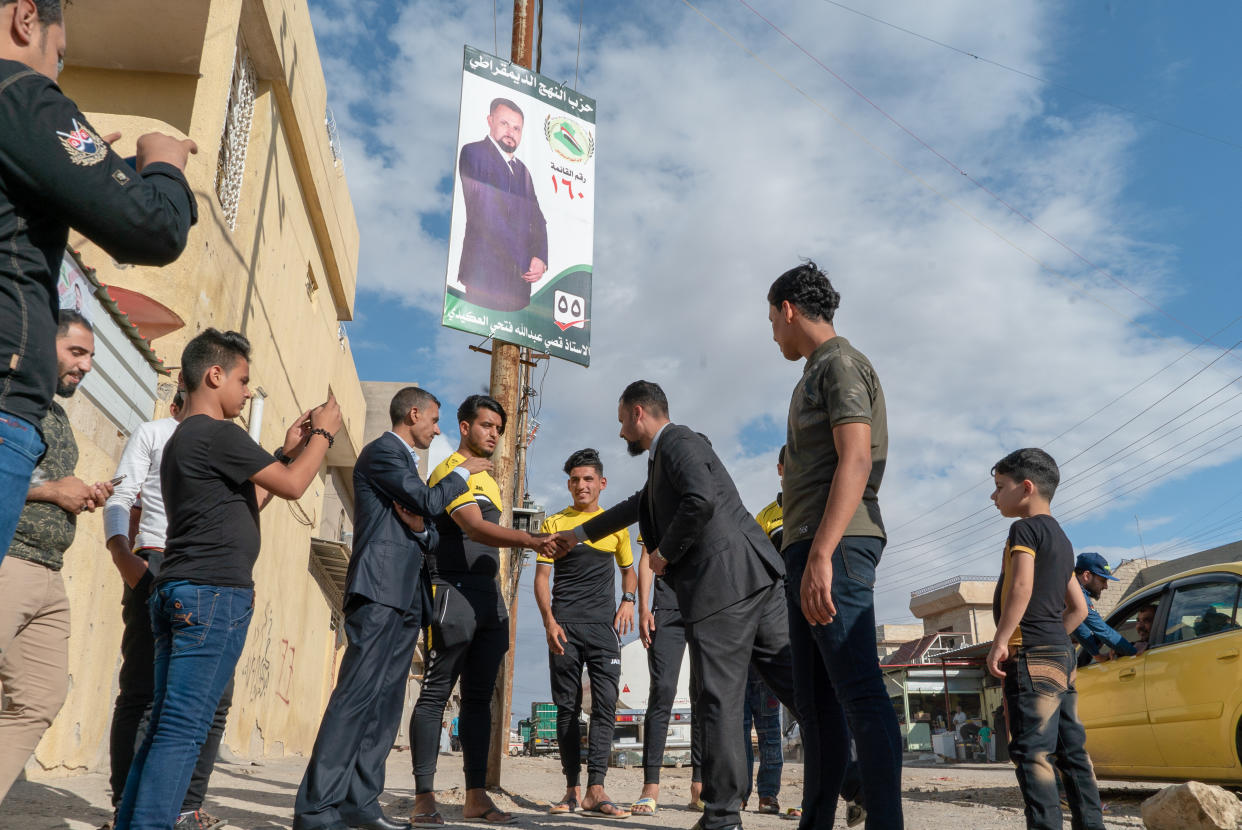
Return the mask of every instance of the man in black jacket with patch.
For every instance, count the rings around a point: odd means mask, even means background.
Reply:
[[[399,727],[405,687],[420,630],[431,620],[431,583],[424,567],[424,553],[434,549],[439,536],[431,519],[465,491],[471,473],[490,471],[492,464],[487,458],[468,458],[454,471],[430,488],[419,476],[416,450],[426,451],[439,431],[439,400],[419,387],[405,387],[390,402],[392,429],[364,447],[354,468],[355,516],[353,553],[348,567],[345,602],[345,629],[349,641],[334,691],[322,719],[311,759],[296,797],[294,827],[300,830],[358,827],[385,830],[410,827],[384,817],[377,799],[384,789],[385,762]]]
[[[102,138],[56,84],[66,44],[61,0],[0,0],[0,242],[6,254],[0,258],[0,560],[9,546],[32,470],[45,448],[37,427],[50,404],[56,383],[57,280],[71,225],[121,262],[160,266],[174,261],[183,250],[196,215],[195,201],[183,173],[188,153],[197,151],[194,143],[153,132],[138,138],[136,164],[131,167],[108,147],[119,135]]]

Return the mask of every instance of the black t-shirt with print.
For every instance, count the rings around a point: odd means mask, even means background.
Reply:
[[[161,482],[168,520],[168,528],[164,562],[156,584],[185,579],[196,584],[246,588],[253,588],[252,570],[260,548],[259,510],[252,475],[275,462],[274,457],[257,445],[241,427],[230,421],[214,419],[206,415],[193,415],[180,424],[167,443],[161,463]]]
[[[1014,572],[1012,565],[1014,555],[1031,555],[1034,559],[1034,574],[1031,598],[1024,615],[1009,642],[1009,646],[1062,645],[1070,642],[1062,617],[1066,607],[1067,588],[1075,561],[1072,544],[1056,520],[1050,515],[1038,515],[1015,521],[1011,526],[1004,553],[1002,573],[994,596],[993,611],[995,621],[999,623],[1003,598],[1007,595]]]

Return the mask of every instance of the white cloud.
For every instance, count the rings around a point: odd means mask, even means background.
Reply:
[[[553,511],[565,500],[560,465],[571,450],[590,444],[604,452],[613,500],[634,491],[644,474],[643,461],[626,458],[615,430],[615,400],[624,383],[640,376],[661,382],[670,394],[673,418],[708,434],[755,511],[773,498],[775,446],[747,446],[742,426],[765,417],[781,425],[799,366],[783,361],[770,338],[764,295],[771,280],[806,255],[828,268],[843,298],[838,328],[877,365],[888,399],[892,448],[881,500],[893,536],[880,573],[879,618],[907,618],[908,591],[954,573],[995,572],[1005,525],[988,503],[988,470],[1009,449],[1046,442],[1182,355],[1188,344],[1144,329],[1169,326],[1149,306],[978,190],[737,5],[708,2],[703,8],[814,99],[912,172],[906,173],[743,53],[695,13],[670,3],[633,4],[601,24],[588,13],[578,87],[599,100],[593,367],[554,364],[542,394],[542,429],[530,452],[530,490]],[[1137,171],[1128,156],[1137,132],[1128,120],[1106,110],[1077,121],[1045,115],[1044,88],[821,4],[756,4],[837,71],[957,164],[1088,259],[1157,301],[1175,293],[1176,252],[1155,248],[1141,238],[1154,215],[1124,197]],[[392,51],[368,50],[367,27],[318,32],[362,235],[361,285],[438,314],[442,297],[451,184],[462,43],[491,48],[492,14],[477,4],[415,2],[384,33]],[[1156,400],[1220,353],[1206,347],[1048,447],[1062,461],[1069,476],[1137,441],[1128,460],[1064,487],[1058,510],[1128,503],[1127,489],[1175,467],[1196,431],[1239,407],[1236,402],[1147,447],[1141,437],[1236,375],[1228,358],[1161,402]],[[1032,1],[989,7],[962,1],[901,6],[902,24],[952,44],[995,44],[1009,63],[1037,72],[1056,59],[1057,7]],[[546,13],[544,74],[572,81],[578,10],[550,5]],[[446,330],[428,334],[439,366],[465,366],[459,388],[436,390],[444,400],[475,391],[486,365],[463,347],[477,338]],[[1208,454],[1177,474],[1238,457],[1242,443]],[[936,545],[910,542],[978,510]],[[1108,433],[1150,404],[1153,408],[1110,437]],[[502,14],[499,38],[507,43],[508,17]]]

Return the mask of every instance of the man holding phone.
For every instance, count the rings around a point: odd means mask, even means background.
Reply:
[[[182,391],[178,390],[170,404],[169,417],[141,423],[132,433],[124,448],[112,483],[115,490],[103,508],[106,545],[124,584],[121,606],[123,625],[118,691],[114,706],[109,742],[111,799],[114,815],[121,799],[133,757],[144,739],[154,696],[154,670],[155,644],[148,602],[163,560],[168,524],[159,471],[164,449],[182,418],[184,403]],[[233,686],[231,682],[220,697],[207,738],[202,746],[175,827],[187,826],[199,830],[209,830],[224,822],[201,809],[231,706]]]
[[[78,513],[95,510],[113,493],[110,482],[87,484],[73,475],[78,459],[78,448],[65,410],[53,400],[40,425],[47,448],[34,473],[8,554],[0,564],[0,684],[4,691],[4,704],[0,711],[0,802],[6,794],[62,705],[68,689],[69,604],[60,572],[64,553],[73,541]],[[58,368],[56,394],[63,398],[71,397],[92,365],[94,337],[92,325],[76,311],[60,310],[56,346]]]

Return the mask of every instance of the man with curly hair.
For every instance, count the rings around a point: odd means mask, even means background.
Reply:
[[[809,261],[777,277],[767,294],[773,337],[786,360],[805,360],[804,372],[792,394],[787,425],[787,447],[782,485],[784,518],[782,552],[785,562],[796,707],[800,713],[805,759],[802,828],[831,826],[849,758],[849,735],[855,738],[864,788],[868,828],[901,828],[901,744],[897,721],[883,682],[875,649],[874,579],[886,538],[877,496],[886,462],[888,440],[885,399],[877,373],[869,360],[835,331],[833,320],[841,298],[823,271]]]

